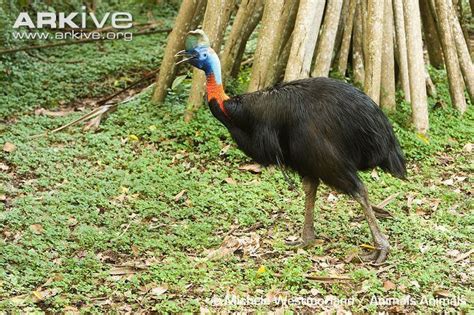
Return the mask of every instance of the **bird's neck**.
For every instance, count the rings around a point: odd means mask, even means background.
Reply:
[[[207,98],[209,103],[212,99],[216,100],[222,112],[227,116],[229,116],[224,106],[224,101],[230,98],[225,94],[225,92],[222,83],[220,79],[220,72],[218,77],[216,79],[216,75],[212,72],[206,74],[206,82]]]

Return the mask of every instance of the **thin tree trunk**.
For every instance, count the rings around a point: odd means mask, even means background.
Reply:
[[[368,0],[368,21],[367,25],[368,39],[366,64],[365,73],[364,90],[367,95],[373,99],[375,103],[379,104],[380,100],[380,93],[381,73],[382,59],[383,25],[384,5],[384,1],[374,0]]]
[[[363,86],[365,77],[363,42],[363,34],[362,11],[362,6],[360,1],[356,6],[356,10],[354,20],[353,38],[352,59],[352,65],[354,78],[354,82],[359,86]]]
[[[180,8],[172,31],[168,37],[167,43],[160,69],[152,99],[153,102],[158,103],[163,102],[166,96],[167,90],[171,85],[176,75],[176,61],[175,54],[184,48],[184,44],[187,33],[197,26],[200,22],[205,8],[206,2],[205,0],[197,0],[195,1],[184,1]]]
[[[203,26],[203,30],[208,36],[211,43],[211,46],[217,54],[219,54],[224,33],[235,3],[233,0],[208,0],[206,11],[204,17]],[[191,120],[194,112],[203,102],[203,98],[205,91],[205,75],[201,70],[195,69],[193,71],[193,78],[192,85],[188,101],[188,106],[184,118],[186,122]]]
[[[451,19],[451,23],[453,30],[453,35],[455,43],[460,66],[465,84],[472,104],[474,104],[474,66],[470,56],[467,44],[463,35],[460,23],[453,11],[450,15]],[[455,10],[451,6],[451,11]]]
[[[273,56],[274,60],[270,60],[271,63],[276,66],[270,67],[267,75],[267,79],[266,86],[274,85],[280,78],[283,74],[288,60],[292,42],[292,35],[294,28],[299,4],[299,0],[294,0],[285,5],[283,13],[279,20],[278,31],[280,35],[278,45],[278,54]]]
[[[315,55],[314,68],[310,75],[313,77],[328,76],[330,69],[334,47],[334,43],[338,27],[342,6],[344,0],[329,0],[327,3],[324,19],[320,36],[319,36]]]
[[[388,111],[395,111],[396,107],[395,92],[394,67],[394,52],[393,23],[392,0],[385,0],[384,7],[384,18],[383,39],[382,58],[383,66],[381,72],[380,106]]]
[[[430,62],[435,68],[441,69],[444,66],[441,44],[440,44],[436,22],[432,14],[430,7],[429,0],[419,0],[420,8],[425,40]]]
[[[425,82],[426,84],[421,28],[421,21],[419,7],[417,2],[412,0],[403,0],[403,9],[405,13],[406,39],[407,44],[409,77],[411,102],[412,106],[412,120],[417,131],[422,134],[426,134],[429,128],[427,96]]]
[[[398,58],[399,77],[401,86],[404,93],[404,97],[407,102],[411,102],[410,91],[410,81],[408,67],[407,42],[406,37],[404,15],[404,10],[402,0],[393,0],[393,8],[395,24],[396,46],[396,54]]]
[[[463,86],[464,86],[455,45],[453,35],[452,29],[449,17],[450,11],[448,3],[444,0],[435,0],[439,26],[440,26],[440,36],[448,77],[449,89],[452,102],[455,108],[457,108],[462,114],[466,109],[466,104],[464,96]]]
[[[283,0],[267,0],[265,2],[262,20],[262,25],[258,38],[249,86],[248,88],[249,92],[255,91],[268,86],[270,83],[270,78],[276,66],[278,56],[285,43],[283,43],[281,32],[287,29],[286,20],[285,16],[288,17],[288,3]],[[294,3],[290,3],[290,5],[294,5]]]
[[[347,68],[348,57],[350,48],[351,40],[352,32],[353,34],[354,19],[356,8],[359,0],[349,0],[349,8],[346,21],[344,27],[344,31],[343,31],[341,47],[339,52],[339,56],[337,64],[337,70],[340,74],[345,75]]]
[[[285,81],[289,81],[301,78],[309,77],[314,52],[324,11],[325,0],[301,0],[300,3],[294,29],[292,44],[290,48],[289,62],[287,63],[285,75]]]
[[[230,76],[234,77],[238,73],[247,42],[250,36],[262,18],[263,8],[263,0],[243,0],[240,5],[233,23],[230,35],[226,41],[223,54],[222,63],[222,75],[224,79]]]
[[[351,0],[343,0],[343,2],[340,15],[339,17],[338,26],[334,42],[334,49],[331,67],[332,68],[336,69],[339,55],[343,38],[344,31],[347,21],[349,13],[350,5]]]

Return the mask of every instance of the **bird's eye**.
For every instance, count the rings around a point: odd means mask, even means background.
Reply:
[[[203,56],[203,58],[207,58],[207,53],[204,53]]]

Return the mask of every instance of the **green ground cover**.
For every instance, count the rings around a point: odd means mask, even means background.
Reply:
[[[296,249],[285,244],[298,235],[303,221],[303,193],[300,187],[290,190],[280,170],[274,168],[245,170],[253,163],[236,148],[225,130],[203,106],[189,125],[182,120],[190,83],[189,78],[171,92],[165,104],[158,106],[150,104],[150,89],[123,105],[104,122],[97,133],[84,133],[79,127],[44,138],[30,139],[34,135],[59,126],[84,114],[78,111],[61,118],[34,114],[34,108],[61,108],[114,91],[146,71],[158,67],[165,35],[137,37],[132,43],[119,42],[52,49],[41,54],[58,62],[51,65],[28,55],[11,56],[2,63],[0,71],[11,71],[5,93],[0,95],[0,148],[7,142],[14,144],[16,149],[0,152],[0,310],[53,311],[156,310],[162,312],[175,312],[232,309],[241,310],[241,306],[213,307],[210,300],[233,294],[242,297],[322,297],[354,298],[354,304],[342,309],[364,312],[378,310],[415,311],[468,310],[472,305],[472,271],[469,266],[469,257],[463,257],[472,247],[473,224],[472,205],[472,172],[473,114],[472,105],[463,118],[449,108],[449,97],[443,72],[433,72],[440,97],[430,100],[431,129],[429,139],[415,134],[409,127],[409,106],[400,101],[398,114],[390,116],[408,160],[408,181],[401,181],[379,171],[362,174],[375,204],[390,196],[394,199],[385,207],[396,216],[381,223],[393,247],[386,266],[374,267],[349,258],[362,244],[371,244],[367,224],[356,219],[362,213],[355,202],[325,186],[318,191],[316,221],[317,245],[309,249]],[[403,298],[409,296],[423,305],[375,306],[374,297]],[[465,305],[452,307],[430,304],[422,297],[461,297]],[[231,86],[234,91],[241,90],[246,81],[245,74]],[[275,306],[261,305],[246,308],[265,310],[279,308]],[[73,59],[81,60],[81,65],[65,63]],[[287,308],[311,310],[308,305]]]

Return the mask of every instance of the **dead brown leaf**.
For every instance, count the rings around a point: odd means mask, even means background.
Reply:
[[[262,172],[262,169],[260,165],[258,164],[249,164],[241,166],[237,169],[245,171],[249,171],[256,174]]]
[[[8,171],[9,170],[9,166],[3,163],[0,163],[0,170],[4,171]]]
[[[9,153],[10,153],[16,150],[16,146],[12,143],[8,142],[5,142],[3,147],[3,151]]]
[[[225,178],[225,182],[231,185],[235,185],[236,183],[236,182],[233,178],[229,177],[227,178]]]
[[[153,296],[157,297],[163,294],[167,291],[168,291],[168,285],[164,284],[150,289],[149,291]]]
[[[42,108],[40,108],[35,110],[35,115],[42,115],[52,117],[60,117],[68,115],[73,112],[71,111],[73,110],[56,111],[52,111]]]
[[[42,225],[40,224],[32,224],[31,226],[30,224],[30,229],[33,233],[38,235],[43,233],[44,231],[44,229]]]
[[[352,280],[352,278],[347,276],[336,276],[338,275],[330,276],[320,276],[310,275],[306,275],[305,277],[310,280],[318,281],[319,282],[332,283],[337,282],[348,281]]]
[[[121,265],[123,266],[116,266],[110,269],[109,274],[113,276],[121,275],[125,275],[134,274],[138,272],[139,271],[135,268],[131,266],[125,266]]]
[[[396,289],[396,285],[392,282],[390,280],[386,280],[383,284],[383,287],[385,291],[387,291],[391,290]]]
[[[137,257],[139,254],[139,250],[137,246],[133,245],[131,245],[131,249],[134,256]]]
[[[452,295],[448,290],[444,289],[438,289],[433,292],[433,294],[435,297],[446,298],[452,297]]]
[[[183,190],[181,191],[176,195],[174,197],[174,201],[177,202],[185,195],[186,191],[187,190]]]
[[[225,237],[223,242],[218,249],[211,250],[207,252],[206,258],[211,260],[216,259],[220,259],[224,257],[232,254],[238,250],[242,250],[244,256],[250,256],[255,255],[257,251],[260,247],[260,239],[259,235],[255,233],[251,233],[250,236],[246,236],[239,238],[232,235],[229,235]]]

